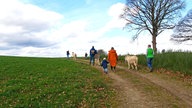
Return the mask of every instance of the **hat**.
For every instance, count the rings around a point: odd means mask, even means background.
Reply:
[[[106,60],[106,58],[103,58],[103,60]]]

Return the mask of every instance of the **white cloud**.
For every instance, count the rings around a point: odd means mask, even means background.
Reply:
[[[114,28],[123,28],[125,25],[126,24],[125,20],[121,19],[120,18],[120,13],[121,15],[124,11],[124,9],[126,5],[122,3],[118,3],[113,5],[112,5],[109,10],[108,13],[110,17],[111,15],[112,19],[112,20],[108,22],[107,27]]]
[[[76,52],[79,55],[83,56],[86,51],[87,53],[93,44],[97,49],[103,49],[108,52],[111,46],[120,47],[118,41],[124,41],[124,38],[120,38],[102,39],[104,33],[112,29],[117,28],[121,28],[123,25],[119,18],[118,14],[122,12],[123,4],[119,3],[112,6],[109,10],[109,16],[113,19],[106,23],[106,26],[97,30],[91,31],[87,31],[89,24],[94,24],[89,21],[85,20],[78,20],[66,23],[62,25],[57,26],[53,25],[58,21],[64,17],[57,13],[45,10],[33,5],[29,4],[24,4],[15,0],[13,1],[14,5],[8,8],[4,5],[9,5],[9,1],[1,3],[1,10],[6,10],[6,12],[0,11],[1,16],[0,21],[1,21],[0,26],[1,29],[0,34],[5,34],[1,38],[2,43],[0,45],[0,49],[4,49],[8,45],[9,50],[3,52],[0,54],[9,54],[27,56],[66,56],[66,51],[69,50],[72,52]],[[111,43],[115,43],[112,46]],[[124,51],[120,51],[121,54]],[[127,42],[121,42],[126,43]],[[107,44],[106,42],[107,39]]]
[[[63,16],[57,13],[51,11],[47,11],[40,8],[36,6],[29,4],[24,4],[15,0],[11,1],[7,0],[5,1],[1,1],[0,8],[1,17],[0,18],[1,24],[12,25],[18,25],[25,26],[21,24],[31,24],[33,26],[32,24],[38,24],[36,25],[41,26],[45,25],[49,27],[53,25],[59,20],[63,18]],[[30,27],[29,25],[28,27]],[[12,4],[14,5],[11,5]]]
[[[7,0],[5,1],[1,1],[0,6],[0,24],[5,26],[12,27],[16,27],[14,28],[20,27],[24,30],[34,30],[39,29],[41,29],[36,31],[39,31],[44,30],[55,25],[59,20],[63,18],[63,16],[57,13],[50,11],[44,10],[36,6],[29,4],[24,4],[16,0]]]
[[[52,30],[63,17],[63,15],[50,11],[45,10],[33,5],[29,4],[25,4],[16,0],[8,0],[4,1],[1,1],[0,6],[0,33],[1,37],[0,38],[2,44],[0,44],[0,49],[4,49],[1,52],[2,55],[4,53],[6,48],[9,49],[7,53],[7,54],[11,54],[8,52],[12,52],[13,55],[15,50],[19,50],[24,48],[26,50],[29,46],[34,47],[47,47],[53,44],[55,42],[51,42],[51,40],[49,36],[50,34],[50,30]],[[22,53],[25,51],[15,51],[18,53]]]
[[[45,10],[39,7],[29,4],[25,4],[16,0],[8,0],[4,1],[1,1],[0,6],[0,55],[9,55],[32,56],[62,57],[67,55],[66,54],[67,49],[71,52],[76,52],[78,56],[84,56],[85,52],[88,53],[90,48],[94,45],[96,49],[102,49],[107,52],[113,46],[117,50],[118,54],[128,54],[126,53],[134,54],[145,53],[146,48],[147,44],[151,43],[151,37],[147,34],[143,34],[139,39],[134,42],[131,42],[131,38],[127,36],[123,33],[121,34],[117,34],[112,37],[105,36],[106,32],[116,29],[122,29],[125,23],[122,19],[119,19],[119,14],[121,14],[125,5],[121,3],[114,4],[107,10],[110,21],[109,19],[100,29],[94,30],[89,29],[90,25],[94,26],[94,23],[98,23],[100,19],[92,22],[88,19],[82,19],[76,20],[63,24],[64,15],[62,15],[52,11]],[[158,40],[157,44],[159,48],[169,48],[164,45],[170,43],[167,37],[162,37],[168,34],[164,33]],[[159,40],[164,40],[160,42]]]

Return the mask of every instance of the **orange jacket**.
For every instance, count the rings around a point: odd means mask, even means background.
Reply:
[[[117,50],[113,50],[113,49],[109,51],[108,55],[108,59],[110,63],[111,66],[116,66],[118,58],[116,51]]]

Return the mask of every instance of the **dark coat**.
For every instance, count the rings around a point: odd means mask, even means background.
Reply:
[[[90,56],[92,57],[96,56],[94,55],[97,54],[97,49],[96,51],[94,47],[93,46],[90,50]]]
[[[101,65],[103,68],[107,68],[107,64],[110,63],[106,60],[103,60],[101,64]]]

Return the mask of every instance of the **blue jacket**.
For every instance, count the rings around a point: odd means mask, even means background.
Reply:
[[[97,54],[97,50],[93,49],[95,48],[93,46],[90,50],[90,56],[92,57],[96,56],[94,55]]]
[[[107,68],[107,64],[110,63],[106,60],[103,60],[101,64],[101,65],[103,68]]]

